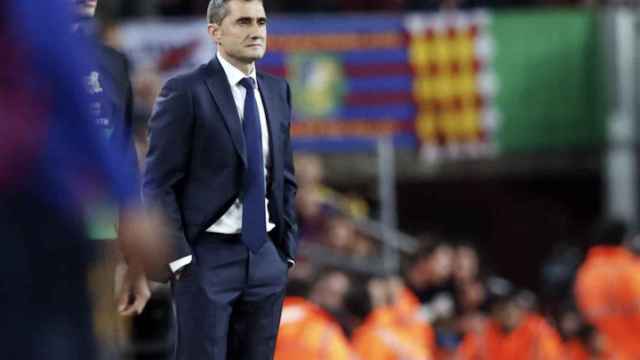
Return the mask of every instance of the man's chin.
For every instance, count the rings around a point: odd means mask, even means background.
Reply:
[[[248,50],[244,57],[248,60],[255,61],[259,60],[263,58],[265,54],[265,50],[262,48],[258,49],[253,49],[249,51]]]

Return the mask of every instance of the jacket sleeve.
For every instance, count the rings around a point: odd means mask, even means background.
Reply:
[[[185,176],[189,162],[194,121],[192,101],[189,90],[181,88],[179,82],[175,79],[171,79],[165,85],[159,95],[149,122],[149,148],[145,163],[145,169],[143,179],[143,197],[146,206],[159,211],[165,216],[167,230],[173,246],[172,261],[192,254],[186,239],[181,210],[179,204],[179,188]]]
[[[291,146],[290,133],[292,118],[291,93],[289,85],[286,83],[286,94],[288,114],[288,122],[287,126],[288,130],[284,137],[284,200],[283,204],[285,227],[284,238],[288,254],[294,261],[297,253],[298,235],[298,227],[295,208],[295,199],[297,191],[297,185],[295,177],[295,173],[293,157],[293,151]]]

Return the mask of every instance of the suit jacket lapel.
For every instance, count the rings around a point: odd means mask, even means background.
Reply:
[[[271,158],[272,171],[279,168],[278,165],[279,158],[276,154],[280,154],[279,145],[280,143],[278,127],[278,106],[273,96],[275,94],[274,89],[268,89],[268,82],[264,81],[261,75],[258,72],[257,76],[258,86],[263,102],[269,130],[270,160]]]
[[[242,126],[238,114],[231,90],[229,87],[229,83],[224,71],[215,57],[207,66],[208,73],[206,79],[206,84],[221,112],[223,119],[230,134],[233,144],[243,161],[244,166],[247,167],[246,150]]]

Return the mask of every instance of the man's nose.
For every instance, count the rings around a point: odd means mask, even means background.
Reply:
[[[249,39],[253,41],[262,41],[264,40],[264,36],[262,34],[261,35],[257,29],[256,31],[251,33],[251,35],[249,35]]]
[[[250,33],[252,38],[261,38],[265,35],[262,34],[265,32],[264,27],[256,23],[253,23],[250,29]]]

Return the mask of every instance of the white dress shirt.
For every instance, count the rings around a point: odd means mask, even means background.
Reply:
[[[244,77],[250,77],[257,83],[255,65],[252,69],[251,72],[247,75],[227,61],[218,52],[217,57],[227,77],[238,113],[242,123],[244,115],[244,104],[247,90],[239,83]],[[242,202],[239,197],[224,214],[212,225],[206,230],[207,232],[227,234],[237,234],[241,233],[242,225]],[[254,92],[258,110],[261,130],[265,184],[267,184],[267,177],[270,160],[269,155],[269,131],[267,125],[266,115],[262,99],[257,85]],[[191,255],[172,262],[169,265],[174,273],[190,263],[192,259]],[[265,196],[265,200],[266,232],[270,231],[276,226],[270,219],[268,207],[268,200]]]

